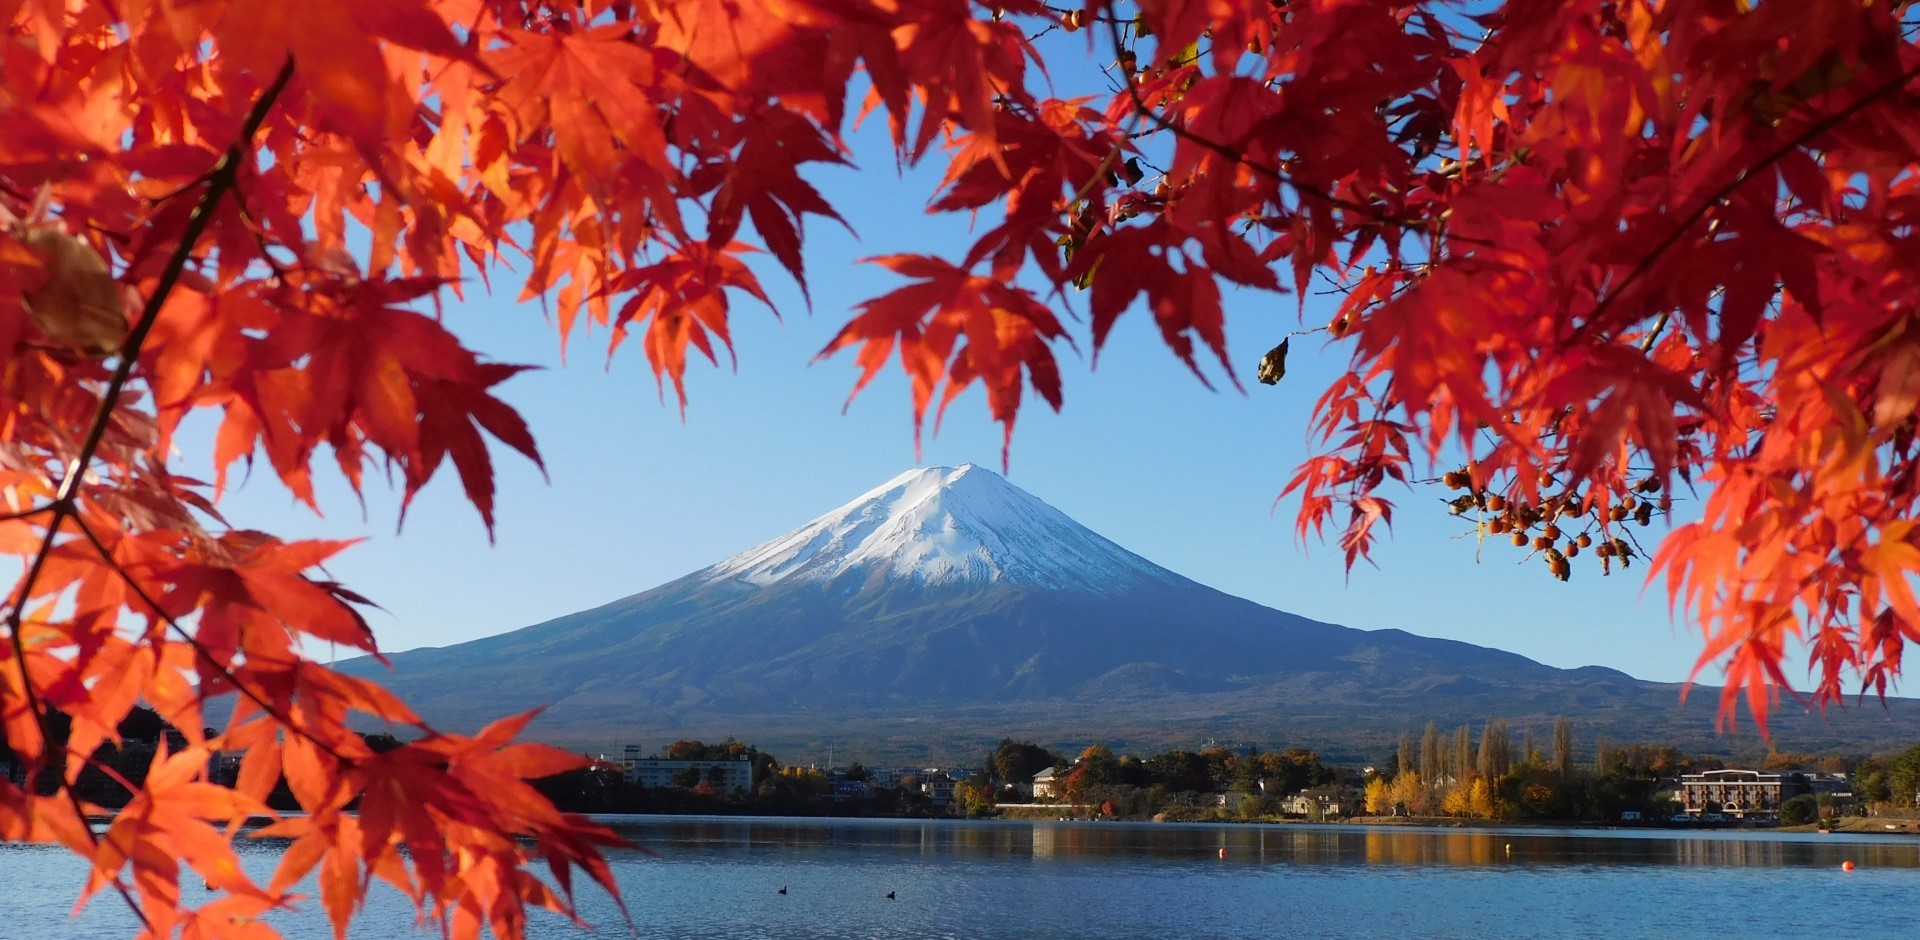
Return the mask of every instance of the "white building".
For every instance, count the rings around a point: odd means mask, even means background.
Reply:
[[[952,802],[955,790],[956,781],[945,774],[936,772],[935,776],[931,775],[923,779],[921,784],[922,792],[928,796],[934,806],[945,806]]]
[[[1797,772],[1782,772],[1729,768],[1684,775],[1681,780],[1681,796],[1687,813],[1697,815],[1714,812],[1741,819],[1776,818],[1782,804],[1796,796],[1813,792],[1808,774]]]
[[[628,746],[621,762],[625,781],[649,788],[661,788],[678,786],[677,780],[684,780],[686,770],[695,769],[701,781],[713,781],[719,792],[748,791],[752,786],[752,762],[746,756],[733,760],[678,760],[638,757],[638,746]]]
[[[1033,777],[1030,785],[1033,799],[1057,799],[1061,796],[1059,776],[1054,768],[1050,767],[1041,770]]]

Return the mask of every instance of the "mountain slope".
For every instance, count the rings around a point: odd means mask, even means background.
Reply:
[[[912,470],[781,537],[654,589],[534,626],[457,646],[396,654],[386,681],[430,720],[457,728],[506,711],[546,706],[541,724],[549,737],[602,741],[729,733],[771,746],[852,735],[900,743],[1028,730],[1041,737],[1187,741],[1197,736],[1314,737],[1355,742],[1425,723],[1568,714],[1603,723],[1616,736],[1700,740],[1711,732],[1711,701],[1680,709],[1677,687],[1645,683],[1608,669],[1558,670],[1510,653],[1393,630],[1364,631],[1308,620],[1211,589],[1133,555],[987,470],[969,466]],[[369,660],[344,667],[369,676],[385,672]]]

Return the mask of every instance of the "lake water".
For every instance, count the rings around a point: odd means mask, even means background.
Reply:
[[[1425,829],[1408,827],[1207,825],[631,817],[614,820],[627,836],[658,854],[621,853],[613,861],[640,936],[675,938],[1063,938],[1096,937],[1251,938],[1317,936],[1404,938],[1519,937],[1920,938],[1920,838],[1728,832]],[[76,920],[67,915],[84,866],[51,847],[0,845],[0,938],[126,939],[136,931],[116,899],[99,899]],[[351,938],[435,936],[414,926],[410,907],[387,891],[354,923]],[[291,938],[321,940],[331,933],[317,908],[273,920]],[[582,909],[605,937],[628,935],[605,896],[585,894]],[[552,917],[535,921],[532,937],[578,940],[592,936]],[[255,843],[245,852],[249,870],[269,872],[279,848]]]

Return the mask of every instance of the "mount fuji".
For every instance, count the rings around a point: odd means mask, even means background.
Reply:
[[[1214,590],[1131,553],[983,467],[913,469],[787,534],[651,590],[523,629],[450,647],[395,653],[391,674],[369,658],[340,664],[346,671],[381,679],[433,723],[457,729],[512,711],[545,706],[535,732],[553,740],[606,743],[731,734],[776,751],[834,740],[880,753],[941,755],[1011,734],[1051,741],[1096,740],[1152,746],[1217,737],[1314,743],[1338,753],[1363,754],[1430,720],[1452,723],[1504,716],[1521,728],[1562,714],[1586,720],[1618,740],[1712,741],[1715,690],[1700,689],[1682,707],[1677,686],[1644,682],[1605,667],[1559,670],[1507,652],[1393,630],[1360,630],[1309,620]],[[1781,714],[1775,733],[1801,749],[1903,736],[1920,710],[1890,699],[1895,711],[1856,709],[1835,724]]]

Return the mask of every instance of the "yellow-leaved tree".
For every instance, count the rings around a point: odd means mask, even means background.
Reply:
[[[1374,775],[1368,779],[1364,792],[1364,804],[1367,814],[1380,815],[1391,812],[1392,804],[1389,785],[1382,775]]]

